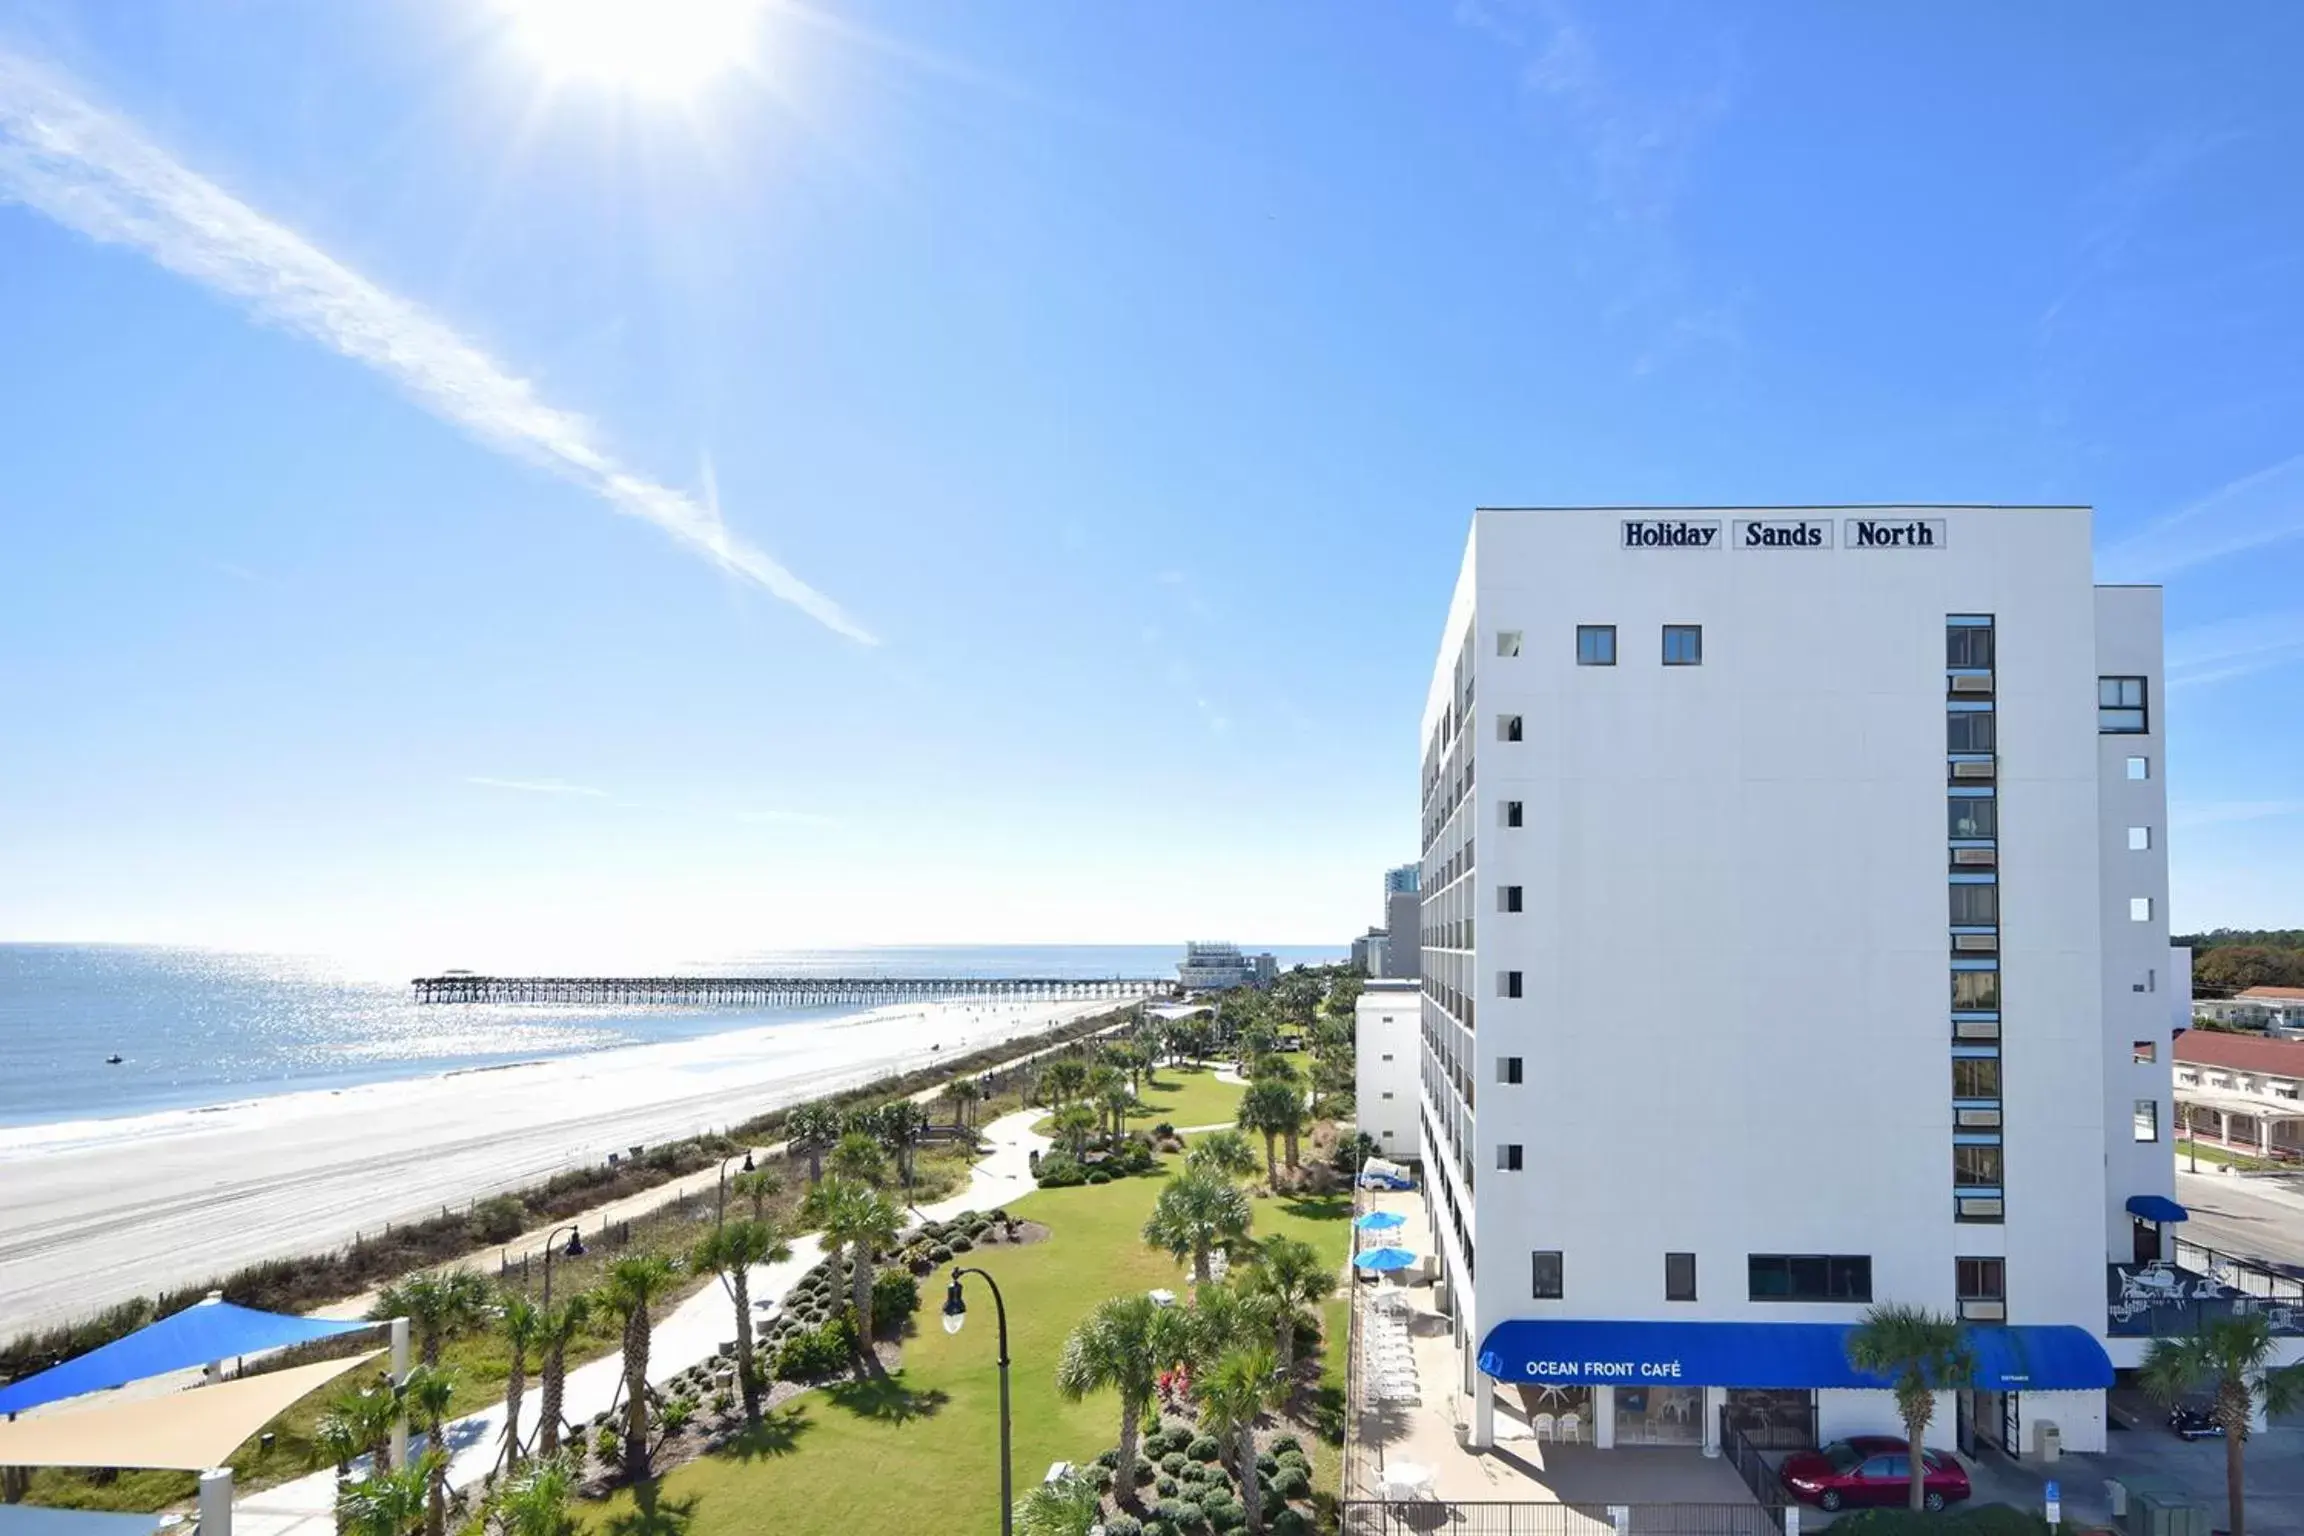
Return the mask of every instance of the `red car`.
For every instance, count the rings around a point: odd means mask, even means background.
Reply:
[[[1854,1505],[1903,1505],[1909,1500],[1910,1466],[1906,1441],[1889,1436],[1859,1436],[1830,1443],[1817,1451],[1801,1452],[1787,1458],[1781,1470],[1782,1480],[1795,1497],[1830,1511]],[[1940,1451],[1926,1450],[1924,1492],[1925,1508],[1934,1511],[1971,1496],[1970,1480],[1955,1458]]]

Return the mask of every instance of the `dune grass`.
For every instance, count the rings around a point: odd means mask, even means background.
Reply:
[[[966,1327],[950,1337],[936,1323],[942,1284],[923,1285],[923,1307],[905,1344],[904,1367],[888,1380],[804,1394],[734,1449],[688,1464],[653,1484],[580,1511],[586,1536],[846,1536],[856,1531],[990,1533],[999,1529],[998,1390],[994,1312],[990,1292],[971,1276]],[[1019,1497],[1059,1459],[1084,1464],[1118,1438],[1118,1399],[1108,1392],[1074,1405],[1059,1400],[1052,1381],[1061,1341],[1080,1317],[1102,1297],[1156,1287],[1184,1290],[1185,1277],[1171,1260],[1145,1247],[1138,1236],[1162,1180],[1150,1175],[1103,1185],[1041,1191],[1012,1203],[1011,1212],[1050,1226],[1049,1240],[1021,1248],[981,1247],[968,1256],[996,1277],[1007,1302],[1012,1357],[1013,1467]],[[1299,1236],[1341,1266],[1349,1243],[1349,1197],[1256,1199],[1254,1233]],[[1323,1309],[1323,1329],[1336,1343],[1322,1381],[1332,1390],[1341,1386],[1343,1301]],[[1317,1488],[1334,1488],[1337,1448],[1308,1435]]]

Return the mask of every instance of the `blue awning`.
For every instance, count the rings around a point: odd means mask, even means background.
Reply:
[[[2188,1219],[2188,1211],[2179,1203],[2168,1197],[2159,1195],[2137,1195],[2127,1198],[2126,1207],[2128,1212],[2147,1221],[2158,1223],[2182,1222]]]
[[[376,1327],[376,1322],[323,1320],[260,1311],[213,1298],[194,1305],[106,1345],[0,1389],[0,1413],[13,1413],[44,1404],[111,1388],[154,1375]]]
[[[1680,1385],[1795,1389],[1888,1387],[1889,1380],[1856,1371],[1847,1361],[1846,1342],[1854,1324],[1520,1319],[1499,1324],[1485,1338],[1477,1363],[1484,1373],[1499,1381],[1573,1385]],[[2084,1329],[2073,1326],[2009,1326],[1966,1329],[1977,1364],[1976,1386],[1992,1389],[2062,1390],[2109,1386],[2114,1372],[2102,1345]]]

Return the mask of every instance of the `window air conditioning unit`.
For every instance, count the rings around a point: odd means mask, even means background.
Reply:
[[[1997,953],[1997,934],[1961,934],[1953,936],[1953,948],[1954,952],[1977,953]]]
[[[1995,763],[1991,760],[1954,762],[1951,766],[1951,777],[1955,780],[1992,780],[1995,776]]]
[[[1956,1111],[1956,1126],[1965,1129],[1989,1129],[2001,1127],[2002,1112],[1995,1108],[1963,1108]]]
[[[1973,1299],[1960,1302],[1960,1316],[1963,1321],[1986,1322],[2004,1322],[2006,1315],[2004,1300]]]
[[[1989,675],[1961,675],[1950,678],[1950,690],[1953,694],[1988,695],[1993,692],[1993,678]]]
[[[2004,1215],[2004,1201],[1996,1197],[1960,1197],[1957,1201],[1957,1218],[1971,1220],[2001,1220]]]
[[[2001,1029],[1997,1020],[1964,1020],[1955,1022],[1953,1026],[1953,1035],[1956,1040],[1969,1041],[1995,1041],[1999,1039]]]
[[[1996,867],[1996,848],[1959,848],[1952,850],[1952,862],[1954,866],[1989,867]]]

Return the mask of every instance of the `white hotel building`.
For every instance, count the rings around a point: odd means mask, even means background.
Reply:
[[[1721,1422],[1803,1424],[1821,1437],[1897,1429],[1893,1400],[1848,1370],[1843,1338],[1872,1302],[1912,1303],[1971,1321],[1981,1384],[1940,1404],[1938,1432],[2031,1455],[2046,1423],[2076,1452],[2104,1448],[2104,1388],[2146,1345],[2107,1326],[2109,1266],[2157,1249],[2172,1193],[2160,590],[2094,585],[2088,508],[1940,507],[1769,509],[1482,509],[1475,514],[1424,717],[1420,1126],[1433,1250],[1460,1346],[1473,1444],[1490,1444],[1499,1404],[1577,1413],[1583,1438],[1607,1444],[1711,1442]]]

